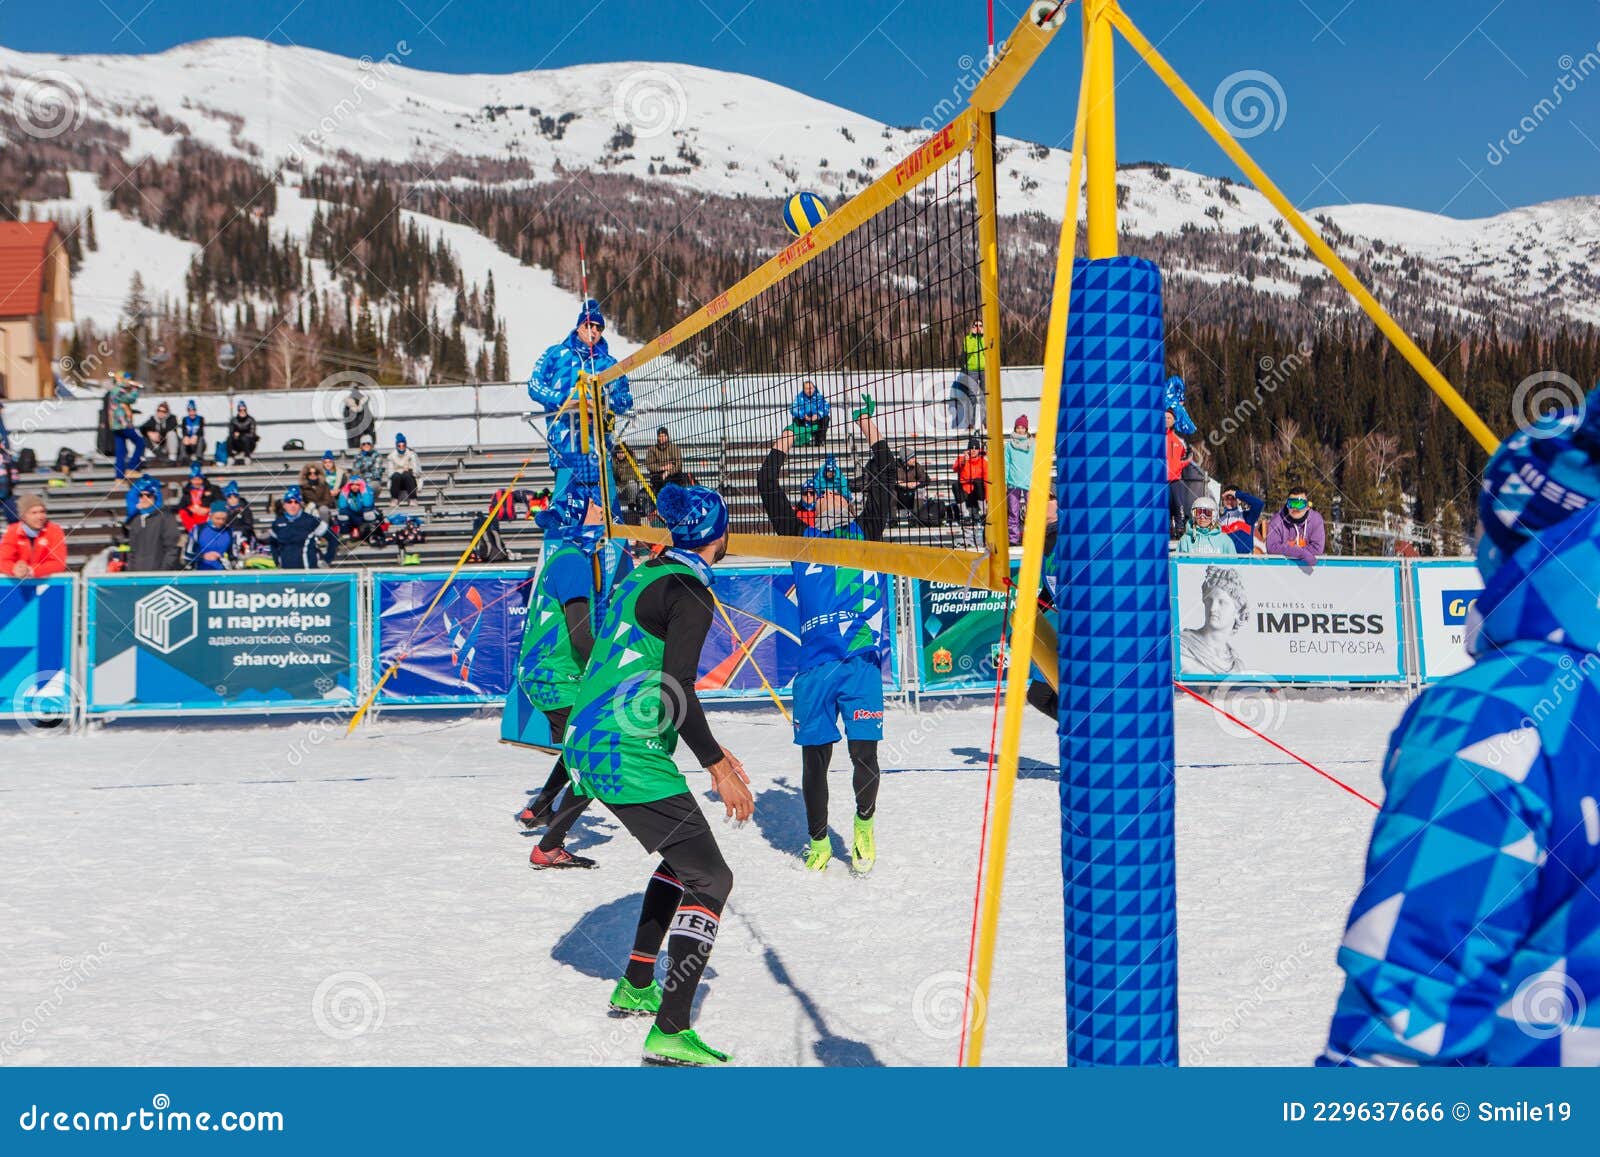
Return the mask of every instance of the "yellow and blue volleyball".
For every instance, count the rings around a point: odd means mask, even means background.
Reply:
[[[810,231],[827,218],[828,212],[825,202],[817,194],[810,192],[801,192],[792,196],[785,205],[783,214],[785,226],[791,235],[798,237]]]

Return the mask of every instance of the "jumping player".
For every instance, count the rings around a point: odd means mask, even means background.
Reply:
[[[657,513],[671,533],[672,547],[632,571],[614,591],[565,731],[564,759],[577,795],[598,799],[648,851],[662,856],[646,887],[632,954],[609,1000],[612,1016],[655,1015],[643,1049],[646,1063],[674,1065],[721,1065],[732,1058],[702,1041],[691,1026],[691,1010],[732,885],[732,875],[706,819],[673,757],[680,736],[709,775],[729,817],[743,823],[755,807],[742,763],[716,741],[695,690],[701,650],[714,613],[712,565],[726,556],[728,511],[721,497],[708,489],[667,484],[658,495]],[[665,985],[655,981],[655,965],[665,937],[669,966]]]
[[[1319,1065],[1600,1065],[1600,746],[1600,609],[1600,389],[1577,411],[1548,417],[1508,439],[1487,465],[1478,504],[1481,528],[1476,561],[1486,585],[1469,612],[1466,634],[1475,665],[1433,685],[1412,703],[1390,739],[1383,775],[1386,793],[1371,836],[1365,875],[1337,959],[1347,976]]]
[[[547,716],[553,740],[559,744],[594,644],[594,634],[617,582],[632,570],[632,559],[619,543],[605,535],[602,509],[572,489],[534,518],[546,533],[546,553],[528,610],[517,675],[529,702]],[[571,793],[564,762],[558,758],[545,785],[516,818],[529,829],[548,823],[544,835],[529,856],[533,869],[594,867],[594,860],[571,854],[564,846],[565,837],[591,800]]]
[[[860,875],[871,871],[876,859],[874,824],[880,774],[877,750],[883,731],[882,660],[889,603],[887,579],[878,572],[796,561],[793,570],[801,628],[799,670],[794,681],[795,743],[802,747],[802,783],[810,840],[803,862],[808,870],[824,871],[833,857],[828,832],[828,772],[841,718],[852,764],[856,808],[852,845],[852,870]],[[782,488],[779,477],[795,440],[791,431],[780,434],[758,471],[758,494],[777,535],[880,541],[895,503],[896,460],[873,420],[874,404],[869,395],[852,415],[870,448],[865,501],[858,516],[847,497],[833,490],[817,495],[814,526],[802,521]]]

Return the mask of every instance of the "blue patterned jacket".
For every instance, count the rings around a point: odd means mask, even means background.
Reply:
[[[1373,830],[1364,884],[1354,904],[1338,959],[1347,976],[1320,1064],[1600,1065],[1600,608],[1600,508],[1599,503],[1553,526],[1521,547],[1492,576],[1467,622],[1474,666],[1428,689],[1412,704],[1392,737],[1384,773],[1386,798]]]
[[[616,364],[603,337],[591,350],[578,338],[575,330],[564,340],[548,348],[536,364],[527,386],[531,400],[545,412],[557,411],[573,393],[580,373],[596,375]],[[598,482],[600,455],[597,447],[584,455],[576,410],[546,419],[550,467],[573,472],[576,481],[593,485]],[[634,404],[626,376],[617,379],[607,387],[607,405],[614,415],[628,414]],[[610,450],[611,439],[608,433],[606,451]]]

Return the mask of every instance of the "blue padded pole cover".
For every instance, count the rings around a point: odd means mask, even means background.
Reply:
[[[1067,1048],[1069,1065],[1177,1065],[1177,959],[1174,866],[1174,725],[1163,406],[1165,367],[1160,270],[1146,259],[1119,257],[1075,262],[1056,455],[1059,532],[1054,560],[1059,611],[1061,801],[1066,963]]]

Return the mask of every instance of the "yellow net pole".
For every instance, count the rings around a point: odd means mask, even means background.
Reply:
[[[1117,255],[1118,233],[1117,207],[1114,36],[1112,26],[1105,17],[1114,4],[1114,0],[1086,0],[1084,7],[1084,28],[1085,70],[1089,77],[1084,148],[1087,154],[1087,234],[1088,256],[1097,260]]]
[[[1001,312],[999,290],[997,199],[995,163],[994,113],[978,113],[977,139],[974,148],[974,172],[977,203],[980,268],[981,315],[985,332],[980,348],[983,367],[981,375],[987,431],[987,515],[986,534],[989,551],[989,585],[994,589],[1003,589],[1010,576],[1004,457],[1003,401],[1001,383]]]
[[[1499,447],[1499,439],[1350,269],[1212,113],[1113,0],[1107,0],[1107,17],[1149,66],[1274,207],[1403,356],[1486,451],[1492,453]]]
[[[979,928],[966,1064],[975,1067],[981,1064],[1010,827],[1020,755],[1020,741],[1029,675],[1028,657],[1034,652],[1047,513],[1047,497],[1052,489],[1053,463],[1079,209],[1091,69],[1084,67],[1076,113],[1067,192],[1045,348],[1038,436],[1029,488],[1031,496],[1024,524],[1023,554],[1008,663],[1001,748],[997,770],[980,905]]]

